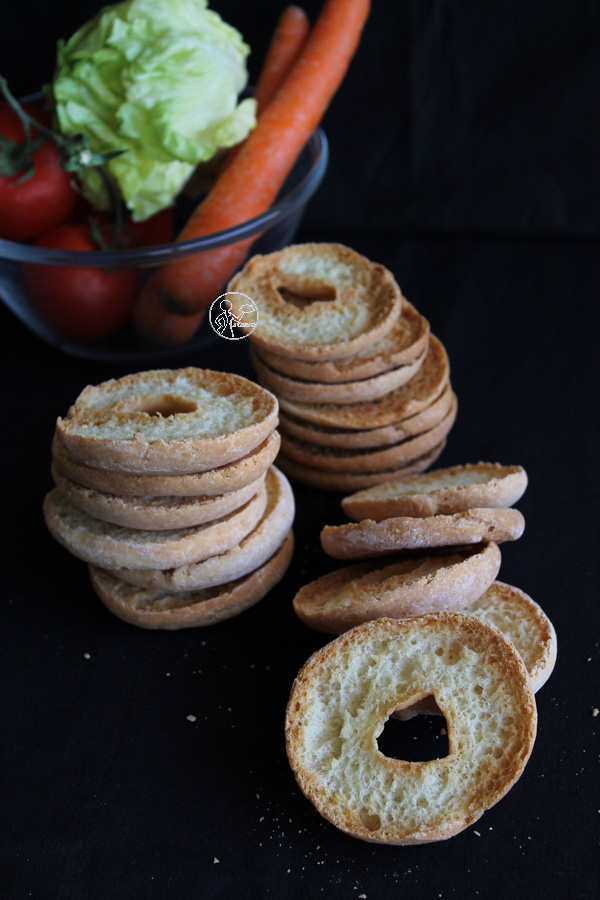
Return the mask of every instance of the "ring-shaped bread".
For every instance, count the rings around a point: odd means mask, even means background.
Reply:
[[[145,371],[84,388],[65,418],[57,419],[56,434],[69,453],[80,462],[106,470],[139,474],[192,474],[222,466],[246,455],[263,442],[278,424],[278,402],[272,394],[255,383],[234,374],[188,367],[183,369]]]
[[[537,721],[535,700],[525,665],[513,645],[495,628],[461,613],[441,613],[403,620],[381,618],[355,627],[317,651],[302,668],[293,685],[286,712],[286,746],[289,762],[302,791],[326,819],[348,834],[367,841],[391,844],[416,844],[446,839],[466,828],[503,797],[521,775],[534,745]],[[449,750],[448,756],[419,763],[386,757],[376,744],[389,716],[431,694],[446,718]]]
[[[293,245],[266,256],[257,255],[251,258],[242,271],[233,278],[228,287],[235,309],[236,303],[235,294],[245,294],[253,299],[259,309],[259,323],[250,336],[253,343],[280,355],[309,361],[338,359],[352,354],[374,344],[391,331],[402,309],[402,295],[393,275],[381,265],[375,264],[349,248],[338,244],[321,243]]]
[[[260,350],[260,357],[271,368],[292,378],[313,382],[323,382],[333,384],[352,382],[371,378],[396,367],[410,365],[426,351],[430,332],[429,322],[403,296],[401,312],[390,331],[377,342],[349,356],[333,360],[307,361],[275,353],[263,346]]]

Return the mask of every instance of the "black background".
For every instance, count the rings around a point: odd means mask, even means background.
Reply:
[[[426,315],[449,352],[460,414],[439,464],[492,460],[525,465],[531,484],[519,505],[528,523],[523,538],[504,547],[500,578],[531,593],[555,622],[560,647],[555,673],[538,695],[539,729],[535,750],[520,782],[479,823],[448,842],[417,848],[380,847],[353,840],[323,821],[300,793],[287,764],[283,742],[284,707],[294,676],[307,657],[327,640],[295,620],[290,601],[299,585],[335,567],[319,548],[319,527],[343,521],[338,497],[295,485],[297,553],[285,580],[255,608],[214,628],[169,633],[141,631],[109,615],[89,587],[86,567],[51,541],[39,511],[51,481],[48,464],[54,423],[85,385],[126,373],[128,366],[73,360],[42,344],[2,307],[4,541],[0,667],[2,708],[0,877],[3,898],[25,898],[251,898],[535,897],[593,898],[598,884],[598,721],[591,709],[600,706],[598,586],[598,320],[600,204],[598,139],[600,10],[599,2],[409,2],[376,0],[352,69],[323,121],[331,144],[330,171],[305,216],[299,239],[343,241],[393,269],[407,297]],[[1,13],[0,68],[17,94],[36,89],[51,76],[56,38],[70,34],[99,3],[28,3]],[[249,65],[253,79],[282,3],[213,2],[254,48]],[[251,374],[244,344],[225,350],[216,341],[200,353],[176,361]],[[312,16],[321,4],[305,3]]]

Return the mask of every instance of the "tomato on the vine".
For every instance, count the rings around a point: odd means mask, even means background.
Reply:
[[[19,160],[12,166],[10,158],[13,149],[19,153],[25,142],[25,131],[20,118],[7,102],[0,102],[0,136],[7,140],[0,142],[0,172],[15,171],[15,174],[0,174],[0,238],[16,241],[25,241],[37,236],[65,220],[74,208],[78,195],[71,183],[73,176],[61,168],[59,148],[47,137],[31,155],[34,173],[24,179]],[[45,111],[37,107],[25,104],[23,110],[43,125],[49,125],[49,116]],[[16,143],[10,149],[7,141]],[[32,128],[32,139],[37,136]]]
[[[23,269],[23,282],[31,303],[45,320],[61,335],[79,342],[88,342],[109,336],[127,323],[138,289],[138,273],[132,268],[111,270],[89,266],[81,267],[53,266],[40,264],[24,264]],[[88,226],[80,224],[64,224],[56,227],[34,241],[34,246],[74,251],[97,251],[99,263],[102,259],[102,251],[97,249]]]

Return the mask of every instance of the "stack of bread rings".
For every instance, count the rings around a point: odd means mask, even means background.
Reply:
[[[544,611],[525,592],[496,580],[501,560],[498,543],[519,538],[525,525],[521,513],[511,508],[527,488],[527,475],[522,467],[480,463],[416,475],[359,491],[342,499],[342,507],[354,523],[322,528],[322,549],[339,560],[365,560],[334,571],[301,588],[292,602],[299,618],[314,629],[341,635],[312,656],[296,678],[287,707],[286,732],[288,759],[301,788],[323,816],[351,835],[373,842],[407,844],[445,839],[466,828],[510,789],[522,772],[534,744],[537,720],[534,694],[550,676],[556,659],[556,633]],[[409,762],[388,758],[378,750],[377,739],[389,718],[408,719],[418,714],[445,715],[450,753],[446,757],[423,762]]]
[[[56,487],[44,498],[44,516],[51,534],[73,554],[88,563],[93,587],[106,606],[120,618],[142,627],[170,629],[206,625],[231,617],[257,602],[280,580],[290,563],[293,547],[294,498],[288,480],[273,464],[280,445],[277,400],[271,393],[238,375],[192,368],[147,371],[85,388],[64,418],[58,418],[52,448],[52,472]]]
[[[457,412],[457,400],[451,386],[449,361],[442,343],[430,332],[429,323],[403,296],[392,274],[382,266],[374,263],[344,245],[323,243],[294,245],[265,256],[255,255],[228,285],[234,304],[241,304],[248,295],[259,309],[259,323],[249,336],[252,360],[259,382],[279,397],[282,441],[278,464],[293,479],[316,487],[348,493],[394,478],[425,471],[441,453]]]

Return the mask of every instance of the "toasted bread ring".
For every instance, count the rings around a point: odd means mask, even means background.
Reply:
[[[337,569],[303,586],[293,598],[293,607],[299,619],[316,630],[339,634],[363,622],[382,617],[403,618],[434,612],[457,612],[477,600],[491,585],[500,570],[501,554],[498,544],[491,542],[468,548],[458,548],[432,556],[420,554],[395,561],[389,559],[378,562],[364,562]]]
[[[89,568],[93,588],[107,608],[117,616],[127,622],[144,628],[173,630],[182,628],[208,626],[235,616],[261,600],[283,577],[291,561],[294,544],[293,532],[291,528],[283,541],[268,560],[255,570],[227,584],[175,594],[133,586],[116,578],[107,571],[93,566]]]
[[[316,243],[293,245],[266,256],[254,255],[229,284],[228,291],[247,295],[254,300],[260,310],[260,322],[251,335],[251,342],[276,354],[310,361],[346,357],[375,343],[391,331],[402,309],[402,295],[393,275],[381,265],[375,264],[349,248],[338,244]]]
[[[350,356],[334,360],[326,360],[311,362],[274,353],[265,347],[261,347],[260,354],[261,359],[274,370],[294,378],[314,382],[336,383],[353,382],[373,377],[394,368],[411,364],[426,351],[430,330],[429,322],[403,296],[401,313],[396,320],[390,332],[374,344]]]
[[[501,799],[521,775],[534,745],[537,722],[536,706],[527,671],[515,647],[495,628],[461,613],[440,613],[404,620],[381,618],[355,627],[316,652],[302,668],[293,685],[286,712],[286,747],[290,765],[301,789],[322,816],[347,834],[371,842],[390,844],[417,844],[450,838],[480,818],[483,812]],[[384,757],[376,743],[390,715],[431,694],[447,719],[449,755],[419,763]]]
[[[340,526],[324,526],[321,532],[321,546],[327,554],[337,559],[370,559],[402,551],[473,544],[489,541],[501,542],[516,540],[521,537],[525,526],[524,516],[515,508],[468,509],[458,513],[425,517],[397,517],[376,522],[368,519]]]
[[[266,439],[278,424],[278,403],[274,396],[253,382],[234,374],[188,367],[176,370],[150,370],[84,388],[65,418],[58,418],[56,428],[57,437],[70,454],[80,462],[106,470],[138,474],[194,474],[225,465],[248,454]]]

